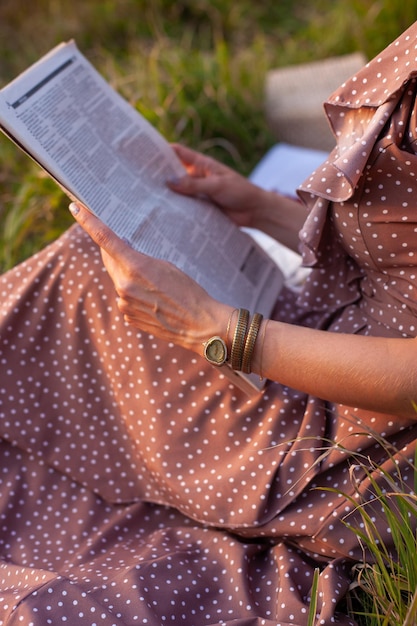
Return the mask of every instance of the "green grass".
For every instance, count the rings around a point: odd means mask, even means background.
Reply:
[[[265,73],[272,68],[362,50],[370,59],[417,18],[417,0],[281,0],[273,2],[263,0],[140,0],[39,0],[35,3],[24,0],[0,0],[0,85],[5,84],[60,41],[75,37],[80,48],[110,82],[170,140],[179,141],[208,152],[247,175],[275,140],[266,124],[263,106]],[[386,505],[386,513],[396,539],[402,547],[399,563],[392,561],[378,540],[376,529],[363,507],[364,520],[359,538],[375,556],[375,563],[364,565],[358,573],[357,587],[352,593],[353,606],[358,606],[355,597],[359,598],[358,620],[362,626],[408,626],[416,623],[417,586],[416,539],[412,529],[417,513],[415,498],[392,488],[379,495]],[[73,221],[67,210],[68,201],[53,183],[6,139],[0,136],[0,272],[7,270],[57,237]]]
[[[170,140],[176,140],[208,152],[247,175],[274,141],[266,125],[263,107],[264,74],[271,68],[348,52],[360,49],[370,58],[417,17],[417,0],[388,0],[377,2],[366,0],[307,0],[252,3],[248,0],[103,0],[40,0],[30,4],[25,0],[3,0],[0,4],[0,84],[5,84],[58,42],[74,37],[81,49],[113,85],[126,97]],[[37,168],[0,136],[0,272],[11,267],[56,237],[70,222],[66,209],[68,202],[61,192],[47,182]]]
[[[348,497],[355,511],[359,513],[360,524],[351,521],[348,515],[345,520],[346,526],[356,534],[364,552],[364,560],[356,568],[356,575],[348,599],[353,607],[352,612],[360,626],[415,626],[417,622],[417,537],[416,532],[417,510],[417,481],[416,460],[407,469],[414,477],[415,484],[412,492],[398,470],[391,473],[374,464],[371,459],[361,459],[358,454],[358,466],[359,474],[364,473],[366,479],[361,479],[362,486],[367,482],[372,495],[358,500],[352,497]],[[381,520],[381,508],[383,512],[383,524],[390,529],[390,545],[386,545],[378,529],[377,519]],[[394,455],[398,452],[380,437],[380,446],[386,450],[388,458],[395,467]]]

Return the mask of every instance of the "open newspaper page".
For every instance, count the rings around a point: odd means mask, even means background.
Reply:
[[[166,140],[125,100],[105,81],[71,41],[58,46],[0,91],[0,123],[2,130],[33,158],[61,185],[71,198],[78,199],[117,233],[140,251],[172,262],[195,279],[215,298],[237,307],[244,307],[268,314],[282,285],[282,274],[274,262],[252,238],[238,228],[215,207],[207,202],[178,195],[168,189],[165,183],[168,178],[183,175],[184,169]]]

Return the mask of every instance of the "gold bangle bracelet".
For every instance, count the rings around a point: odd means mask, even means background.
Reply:
[[[233,317],[236,312],[238,312],[238,310],[236,307],[232,312],[229,317],[227,326],[226,330],[226,334],[225,341],[227,346],[229,346],[229,333],[232,320]],[[230,354],[230,349],[229,352]]]
[[[233,370],[241,371],[243,353],[249,318],[249,311],[243,308],[239,309],[238,316],[233,338],[230,356],[230,363]]]
[[[263,329],[261,342],[260,351],[259,375],[261,382],[263,379],[263,356],[265,339],[266,331],[267,326],[269,322],[268,318],[263,325]]]
[[[256,340],[258,335],[259,330],[263,319],[263,315],[259,313],[255,313],[250,324],[245,343],[243,353],[241,369],[243,372],[249,374],[251,371],[251,362]]]

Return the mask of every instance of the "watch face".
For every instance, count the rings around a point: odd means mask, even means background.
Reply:
[[[212,337],[205,345],[204,354],[207,360],[211,363],[217,365],[223,365],[227,358],[227,350],[225,342],[219,337]]]

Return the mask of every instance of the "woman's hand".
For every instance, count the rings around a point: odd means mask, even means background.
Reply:
[[[303,392],[340,404],[393,415],[398,424],[416,420],[417,380],[415,361],[417,339],[389,338],[345,334],[312,329],[270,320],[264,325],[262,341],[256,341],[252,362],[253,372]],[[85,208],[72,205],[73,215],[84,229],[102,249],[103,258],[119,297],[119,308],[129,323],[160,338],[174,343],[202,355],[204,342],[213,336],[224,336],[233,308],[215,301],[194,281],[170,263],[152,258],[135,251]]]
[[[216,204],[233,221],[239,226],[254,227],[256,219],[256,211],[262,203],[263,190],[253,184],[243,176],[212,158],[178,144],[173,144],[172,147],[187,171],[187,175],[175,181],[168,181],[167,184],[172,190],[185,195],[206,197]]]
[[[193,280],[170,263],[150,257],[136,251],[118,237],[95,216],[81,205],[71,204],[70,209],[77,221],[96,243],[100,246],[104,263],[114,284],[118,299],[118,307],[128,323],[144,331],[198,353],[203,354],[203,343],[213,335],[224,335],[232,308],[216,301]]]
[[[267,191],[255,185],[235,171],[212,158],[180,145],[173,144],[173,149],[187,170],[187,174],[178,180],[166,182],[173,191],[186,195],[206,197],[216,204],[238,226],[258,229],[297,252],[300,243],[298,234],[306,218],[306,209],[301,203],[293,199],[285,197],[273,191]]]

